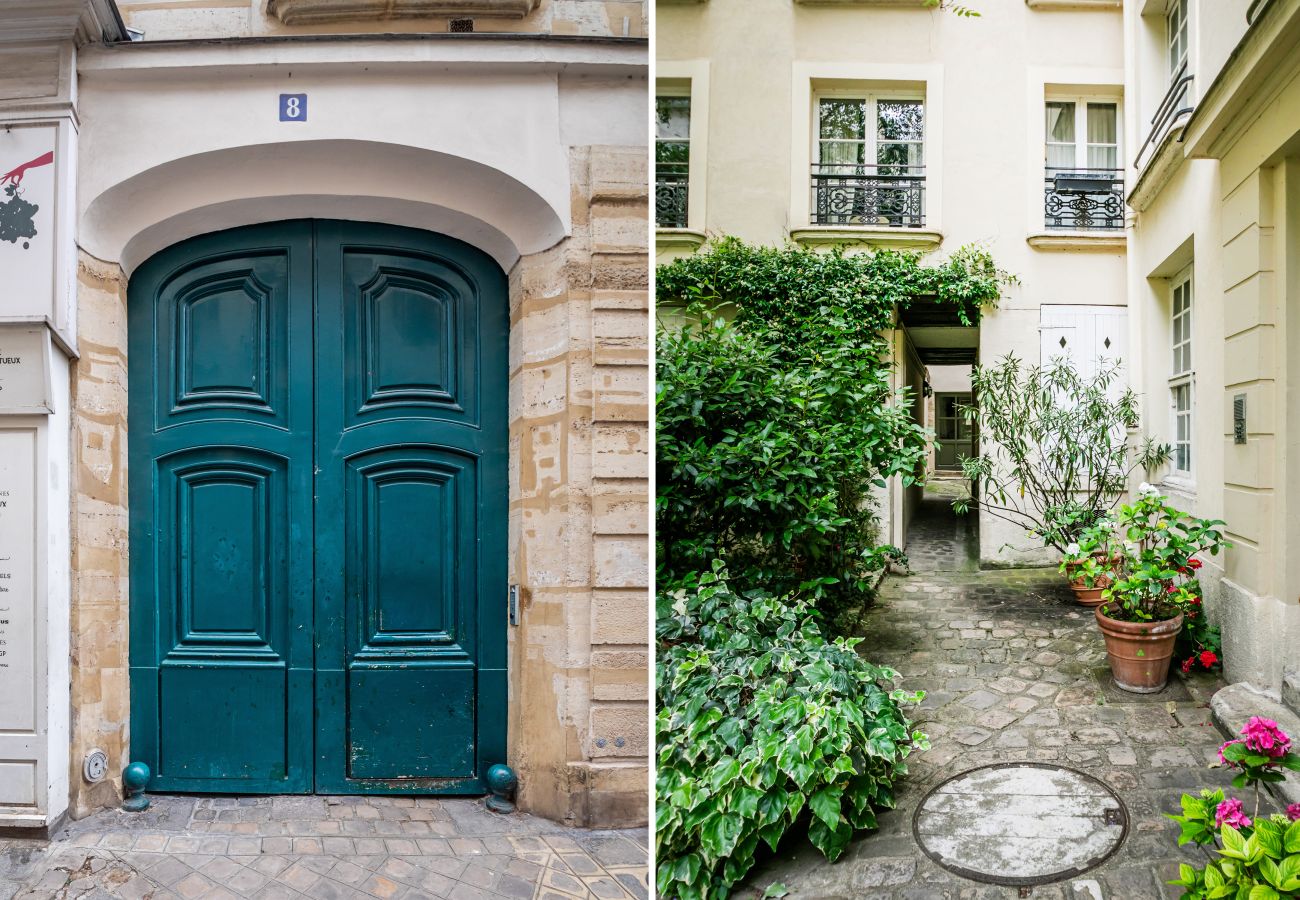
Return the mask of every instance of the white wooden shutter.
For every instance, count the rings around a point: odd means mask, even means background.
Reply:
[[[1093,305],[1042,305],[1040,309],[1040,363],[1046,367],[1054,357],[1069,357],[1085,379],[1091,378],[1097,371],[1101,360],[1127,364],[1127,307]],[[1117,397],[1127,386],[1127,380],[1122,371],[1121,376],[1112,384],[1111,395]]]

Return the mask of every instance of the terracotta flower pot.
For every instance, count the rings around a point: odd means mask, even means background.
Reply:
[[[1175,642],[1184,622],[1182,613],[1172,619],[1148,622],[1127,622],[1113,619],[1104,614],[1102,606],[1095,608],[1095,617],[1103,635],[1113,676],[1117,686],[1124,690],[1137,693],[1152,693],[1160,691],[1166,684]]]
[[[1071,586],[1077,603],[1089,608],[1094,608],[1103,603],[1102,592],[1108,583],[1099,584],[1093,587],[1088,587],[1072,582]]]

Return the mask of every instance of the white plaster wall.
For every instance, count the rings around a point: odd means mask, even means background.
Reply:
[[[184,237],[236,224],[313,215],[384,221],[440,231],[478,244],[509,270],[519,255],[546,250],[570,232],[569,142],[644,146],[646,131],[645,102],[636,96],[645,76],[638,46],[547,45],[498,41],[476,51],[438,42],[355,40],[287,45],[137,45],[83,50],[79,66],[83,148],[79,179],[80,243],[90,254],[131,267],[157,250]],[[280,92],[309,94],[307,122],[279,122],[278,96]]]

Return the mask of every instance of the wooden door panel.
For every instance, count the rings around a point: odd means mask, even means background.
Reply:
[[[163,251],[140,267],[130,285],[130,334],[131,656],[133,757],[151,765],[155,790],[303,793],[312,786],[312,544],[312,386],[310,376],[293,378],[295,366],[310,373],[312,357],[311,224],[283,223],[205,236]]]
[[[321,336],[317,357],[318,553],[336,565],[317,564],[318,620],[340,622],[342,627],[318,634],[318,790],[340,792],[477,792],[486,767],[504,758],[504,554],[507,330],[504,276],[485,256],[455,241],[397,227],[319,224],[318,332]]]

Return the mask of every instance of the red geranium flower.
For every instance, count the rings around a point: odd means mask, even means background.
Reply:
[[[1190,673],[1195,657],[1190,657],[1182,663],[1181,668],[1184,673]]]
[[[1212,651],[1206,650],[1201,653],[1199,657],[1202,666],[1208,669],[1213,667],[1219,660],[1216,654]]]
[[[1188,565],[1194,570],[1198,569],[1202,566],[1202,562],[1198,559],[1194,558],[1189,561]]]

